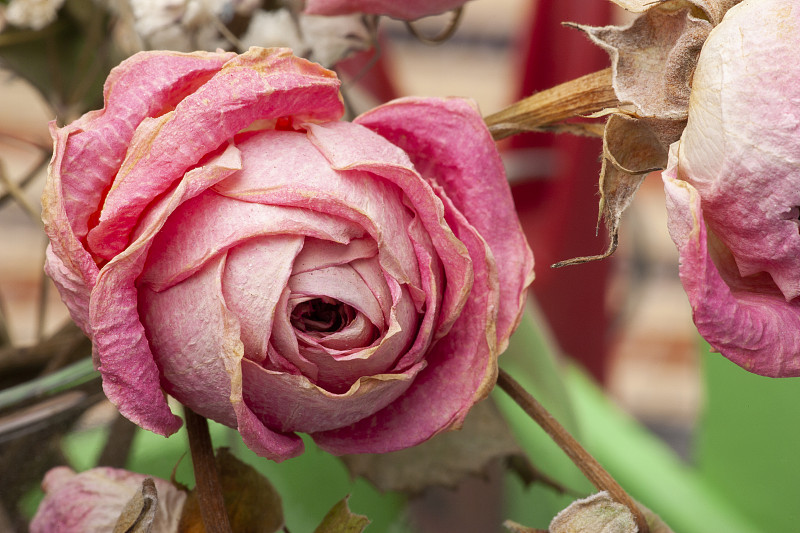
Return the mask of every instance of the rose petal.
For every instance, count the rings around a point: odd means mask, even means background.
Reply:
[[[214,189],[227,197],[257,203],[298,207],[351,221],[363,227],[378,245],[380,261],[383,269],[400,282],[419,287],[420,277],[413,248],[404,228],[412,216],[402,203],[401,194],[395,187],[364,172],[336,172],[306,136],[296,132],[264,131],[256,134],[239,143],[244,159],[244,169]]]
[[[255,121],[291,117],[297,121],[336,120],[341,116],[342,106],[338,93],[339,82],[334,73],[292,55],[290,49],[253,49],[227,62],[215,76],[177,105],[174,116],[152,138],[148,157],[141,159],[125,175],[118,175],[107,197],[98,224],[88,233],[88,242],[95,255],[109,260],[125,248],[130,233],[137,219],[154,197],[169,188],[172,182],[203,157]],[[227,102],[221,108],[217,102]]]
[[[496,272],[489,249],[485,242],[466,222],[446,199],[445,208],[449,219],[462,218],[454,222],[458,237],[467,247],[474,260],[474,284],[463,310],[447,335],[438,341],[424,358],[428,366],[420,373],[406,393],[382,410],[349,426],[313,434],[314,441],[322,448],[334,454],[383,453],[416,445],[445,430],[459,427],[472,405],[487,396],[496,381],[497,369],[497,353],[495,323],[499,292]]]
[[[77,238],[82,240],[88,232],[89,220],[102,203],[102,197],[109,188],[122,161],[138,124],[147,117],[156,117],[171,109],[219,71],[223,64],[235,57],[234,53],[195,52],[190,54],[160,51],[141,53],[127,59],[111,71],[104,87],[104,109],[87,114],[65,127],[54,131],[55,142],[63,151],[57,175],[62,187],[60,198],[64,200],[64,208]]]
[[[339,265],[293,275],[289,279],[289,286],[294,296],[306,296],[314,298],[326,296],[347,304],[365,314],[380,331],[385,327],[381,306],[370,289],[356,271],[350,265]]]
[[[331,393],[314,385],[305,377],[268,371],[248,360],[242,361],[245,401],[255,414],[268,426],[283,431],[296,431],[312,433],[338,427],[361,419],[392,402],[405,391],[418,372],[426,365],[422,362],[402,374],[388,374],[360,378],[348,391],[342,394]]]
[[[378,251],[375,241],[371,238],[355,239],[346,244],[342,244],[331,241],[310,238],[305,240],[302,251],[298,255],[294,263],[292,272],[295,274],[321,268],[349,263],[354,260],[375,257]]]
[[[505,348],[509,337],[521,319],[526,289],[533,279],[533,256],[522,232],[500,158],[494,143],[480,115],[471,102],[462,99],[404,98],[378,107],[356,118],[355,122],[376,132],[409,154],[416,169],[426,180],[439,185],[447,196],[489,245],[497,265],[501,293],[498,317],[497,334],[501,353]]]
[[[367,128],[351,123],[332,123],[308,125],[309,137],[330,162],[334,169],[345,171],[364,171],[373,173],[398,186],[405,194],[431,238],[432,243],[443,265],[447,281],[436,336],[441,336],[449,329],[462,307],[472,285],[472,275],[469,256],[463,245],[455,236],[444,220],[444,212],[441,201],[429,185],[418,175],[404,152]]]
[[[127,503],[137,491],[141,493],[143,481],[149,476],[128,471],[104,467],[94,468],[77,474],[71,469],[63,466],[54,468],[46,474],[42,484],[45,496],[30,524],[30,533],[83,533],[97,531],[112,531]],[[151,530],[161,532],[176,531],[187,493],[175,488],[169,481],[151,477],[156,487],[158,504]]]
[[[275,310],[290,276],[293,262],[303,245],[303,237],[281,235],[266,237],[254,238],[228,252],[222,287],[227,307],[237,316],[240,324],[245,357],[260,363],[266,358]]]
[[[709,242],[699,192],[690,184],[677,178],[674,149],[671,164],[663,174],[667,201],[670,234],[680,253],[680,276],[693,310],[693,317],[699,332],[713,348],[732,361],[753,373],[775,377],[800,376],[800,340],[796,334],[800,326],[800,301],[787,302],[774,284],[755,286],[738,276],[735,266],[729,264],[724,273],[735,280],[731,285],[727,284],[709,252]]]
[[[223,179],[239,168],[240,162],[236,149],[231,147],[206,165],[190,171],[171,194],[163,197],[147,214],[140,226],[138,239],[101,270],[90,297],[89,318],[93,328],[92,338],[97,356],[96,366],[103,376],[103,388],[106,395],[127,418],[144,428],[163,435],[174,433],[181,425],[180,419],[171,413],[160,387],[159,373],[138,315],[137,290],[134,284],[144,265],[148,250],[154,237],[162,228],[167,217],[183,202],[201,192],[216,181]]]
[[[787,301],[800,296],[800,236],[797,219],[800,202],[800,145],[797,141],[800,130],[800,116],[797,111],[800,94],[796,68],[785,67],[796,64],[796,53],[800,46],[800,20],[797,3],[785,0],[768,0],[756,3],[744,2],[732,8],[704,44],[693,80],[689,120],[681,141],[678,174],[696,188],[702,198],[703,212],[708,225],[733,253],[742,277],[763,271],[770,274]]]
[[[245,350],[240,339],[239,321],[226,307],[223,295],[222,278],[225,265],[225,256],[220,256],[195,275],[164,291],[157,293],[146,288],[140,289],[139,306],[162,378],[165,389],[179,401],[201,415],[238,429],[250,447],[256,440],[257,453],[276,459],[283,459],[299,454],[302,450],[302,443],[297,436],[280,434],[262,428],[256,437],[240,428],[239,419],[248,409],[242,399],[242,380],[241,367]],[[194,309],[191,316],[186,314],[186,309]]]
[[[148,284],[155,290],[162,290],[186,278],[198,270],[212,257],[255,236],[278,235],[302,235],[345,244],[363,235],[363,230],[357,225],[337,217],[303,209],[265,205],[235,200],[208,191],[180,206],[155,238],[141,281]]]

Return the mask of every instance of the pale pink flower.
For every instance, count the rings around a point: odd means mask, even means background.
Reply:
[[[149,52],[135,55],[112,72],[105,86],[105,106],[60,129],[54,127],[55,152],[43,199],[46,228],[51,240],[46,267],[76,321],[92,339],[106,394],[128,418],[147,429],[167,436],[181,425],[164,398],[164,390],[200,414],[238,429],[247,445],[262,456],[280,460],[303,452],[299,432],[310,433],[320,446],[334,453],[383,452],[411,446],[461,423],[470,407],[489,393],[497,373],[497,357],[520,319],[525,290],[532,278],[532,257],[521,230],[496,146],[473,104],[461,99],[404,98],[377,108],[349,123],[339,121],[343,111],[336,75],[285,50],[253,48],[246,54]]]
[[[113,531],[123,511],[135,495],[142,492],[143,481],[149,476],[124,470],[105,467],[100,467],[76,474],[72,469],[62,466],[49,470],[42,484],[45,495],[30,525],[30,533],[105,533]],[[152,477],[155,486],[158,502],[152,517],[152,533],[177,533],[186,494],[167,481]]]
[[[667,194],[670,232],[680,251],[680,276],[690,300],[698,330],[714,349],[751,372],[769,376],[800,376],[800,235],[798,231],[800,198],[800,87],[797,54],[800,49],[800,4],[794,0],[764,0],[757,2],[746,1],[730,9],[704,43],[693,79],[687,126],[680,140],[671,147],[669,164],[663,175]]]

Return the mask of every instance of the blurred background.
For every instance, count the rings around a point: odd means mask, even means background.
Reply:
[[[577,436],[638,499],[661,514],[677,533],[695,531],[800,531],[800,473],[797,380],[770,380],[745,373],[709,351],[697,336],[677,274],[677,253],[668,235],[660,176],[649,175],[623,220],[618,251],[606,261],[553,270],[549,265],[562,259],[599,253],[607,246],[602,226],[596,234],[600,140],[529,132],[499,143],[520,216],[536,260],[536,275],[531,294],[531,311],[501,365],[515,370],[569,419]],[[346,98],[354,114],[397,95],[464,96],[473,98],[486,116],[525,96],[608,66],[608,56],[577,31],[560,25],[564,20],[593,25],[624,23],[628,16],[606,0],[471,0],[454,35],[435,47],[412,35],[404,22],[380,20],[378,59],[362,54],[339,65]],[[37,216],[50,144],[48,123],[56,114],[35,89],[8,70],[0,70],[0,317],[9,338],[0,352],[0,386],[7,387],[25,349],[53,336],[69,316],[41,270],[46,242]],[[522,489],[522,485],[485,473],[457,490],[429,490],[409,507],[414,518],[399,518],[403,499],[379,495],[360,481],[355,486],[320,453],[311,450],[302,461],[263,466],[288,501],[308,486],[309,471],[332,487],[354,493],[350,506],[376,520],[370,531],[492,531],[469,518],[459,526],[459,517],[469,516],[463,502],[478,501],[477,512],[498,524],[507,517],[540,528],[574,496],[553,496],[547,488]],[[531,425],[502,398],[496,398],[523,447],[537,467],[575,490],[588,492],[588,487],[558,458],[549,463],[547,444],[521,427]],[[114,416],[106,405],[77,421],[84,429],[101,427],[101,434],[79,431],[61,444],[74,467],[88,468],[100,452]],[[184,442],[147,435],[136,436],[128,467],[154,469],[153,456],[180,455]],[[434,37],[450,24],[450,14],[414,22],[417,33]],[[318,518],[319,509],[287,511],[299,531]],[[14,421],[0,410],[0,447],[3,429]],[[217,427],[215,437],[230,443],[232,436]],[[96,449],[88,459],[75,450]]]

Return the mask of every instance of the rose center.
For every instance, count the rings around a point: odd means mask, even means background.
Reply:
[[[351,306],[330,298],[322,297],[299,303],[293,310],[291,314],[291,322],[294,327],[305,332],[324,332],[329,333],[339,331],[348,325],[356,317],[356,310]]]

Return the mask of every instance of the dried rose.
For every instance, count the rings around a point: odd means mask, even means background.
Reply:
[[[766,376],[800,376],[800,253],[799,215],[800,197],[800,92],[796,55],[800,45],[800,4],[794,0],[765,0],[757,2],[743,2],[731,9],[706,40],[695,71],[689,105],[688,124],[679,141],[671,147],[669,165],[663,176],[667,194],[670,232],[680,252],[680,275],[691,304],[698,331],[717,351],[749,371]]]
[[[424,17],[443,13],[460,7],[468,0],[413,0],[400,2],[393,0],[306,0],[305,13],[319,15],[343,15],[357,13],[384,15],[394,18],[405,20],[413,20]]]
[[[172,533],[178,531],[178,525],[187,493],[176,488],[167,481],[124,470],[105,467],[99,467],[77,474],[68,467],[56,467],[47,473],[42,484],[45,495],[30,525],[30,533],[83,533],[127,531],[151,531],[155,533]],[[142,529],[129,529],[132,523],[143,522],[148,526]]]
[[[105,86],[106,107],[54,132],[55,151],[43,199],[46,228],[51,240],[46,267],[77,323],[92,339],[106,394],[128,419],[165,436],[177,430],[181,421],[169,411],[162,389],[196,412],[239,430],[247,446],[263,456],[279,460],[302,453],[303,443],[294,432],[310,433],[320,446],[334,453],[383,452],[412,446],[461,423],[470,407],[489,393],[496,376],[496,360],[520,318],[525,289],[532,279],[532,256],[521,231],[497,150],[476,108],[462,99],[402,99],[377,108],[349,123],[338,121],[343,112],[336,75],[283,49],[252,49],[245,54],[152,52],[135,55],[112,72]]]

